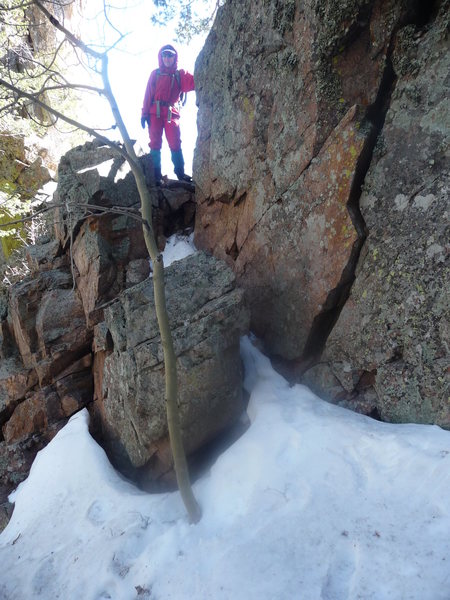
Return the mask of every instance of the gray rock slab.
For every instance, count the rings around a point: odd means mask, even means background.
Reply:
[[[167,304],[177,358],[180,414],[186,452],[194,451],[226,427],[237,421],[243,410],[242,385],[242,369],[239,351],[239,337],[248,331],[249,316],[244,304],[243,291],[235,287],[235,275],[225,263],[203,253],[199,252],[169,266],[165,271]],[[142,467],[158,459],[160,471],[169,470],[171,457],[167,452],[167,434],[163,356],[153,298],[153,281],[148,279],[122,293],[118,299],[105,309],[105,320],[115,350],[104,361],[102,414],[108,431],[113,431],[126,458],[135,467]]]

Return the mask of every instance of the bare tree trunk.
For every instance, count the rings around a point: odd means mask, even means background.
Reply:
[[[179,488],[191,522],[197,523],[201,516],[201,511],[192,491],[182,437],[179,414],[178,399],[178,384],[176,359],[166,303],[163,259],[158,250],[152,226],[152,209],[151,196],[146,183],[144,173],[134,151],[133,145],[130,139],[111,89],[108,76],[108,66],[107,57],[105,54],[102,60],[102,77],[106,95],[128,154],[132,159],[129,163],[135,178],[141,202],[141,210],[144,221],[143,229],[146,246],[153,263],[153,284],[156,313],[163,347],[165,371],[166,406],[169,435],[177,481]]]

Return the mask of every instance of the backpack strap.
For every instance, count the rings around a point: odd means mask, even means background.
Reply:
[[[179,96],[180,98],[179,102],[180,102],[182,106],[185,106],[187,98],[187,94],[186,93],[181,91],[181,77],[180,72],[178,69],[175,73],[175,78],[177,81],[180,92]]]
[[[174,80],[176,80],[178,85],[180,98],[180,102],[184,105],[186,101],[186,96],[181,90],[181,78],[180,71],[176,70],[171,76],[171,85],[169,95],[171,95],[174,83]],[[155,100],[151,101],[157,105],[157,118],[160,118],[160,106],[171,106],[169,102]],[[154,96],[156,90],[157,82],[158,78],[163,75],[158,67],[156,70],[156,75],[154,84],[154,88],[152,92],[152,96]]]

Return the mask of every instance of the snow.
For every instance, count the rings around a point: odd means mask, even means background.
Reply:
[[[193,242],[194,234],[192,233],[188,235],[176,234],[169,237],[166,241],[165,247],[162,253],[164,267],[166,268],[174,262],[181,260],[192,254],[198,252]],[[149,259],[150,270],[149,277],[153,277],[153,268],[151,259]]]
[[[187,236],[180,234],[175,234],[168,238],[163,253],[163,263],[165,267],[194,253],[197,251],[193,242],[194,234],[192,233]]]
[[[37,455],[28,478],[10,497],[16,505],[11,521],[0,537],[0,598],[4,600],[59,599],[101,600],[105,599],[284,600],[450,600],[450,433],[435,426],[385,424],[324,402],[302,385],[290,387],[247,337],[242,339],[242,354],[246,370],[245,385],[250,394],[248,412],[250,427],[193,486],[204,513],[198,525],[189,525],[178,493],[145,494],[128,483],[111,467],[104,452],[89,435],[87,410],[77,413],[45,449]]]

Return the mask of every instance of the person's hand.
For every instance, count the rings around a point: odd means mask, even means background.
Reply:
[[[150,122],[150,118],[147,116],[143,117],[145,116],[141,117],[141,125],[144,130],[146,126],[147,123],[149,126]]]

